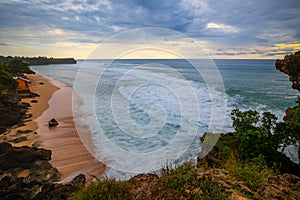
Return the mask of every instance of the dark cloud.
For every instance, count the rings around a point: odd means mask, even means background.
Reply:
[[[149,1],[139,0],[130,0],[126,1],[120,0],[75,0],[71,1],[57,0],[37,0],[29,1],[16,0],[12,1],[0,1],[0,34],[1,38],[9,38],[8,30],[12,32],[17,29],[30,30],[38,30],[47,28],[60,29],[66,31],[70,31],[86,37],[77,37],[73,35],[72,37],[58,38],[66,41],[83,42],[100,41],[105,38],[122,31],[134,28],[149,27],[163,27],[178,31],[201,40],[210,41],[221,46],[231,46],[241,47],[258,44],[263,45],[272,45],[275,43],[292,43],[300,41],[300,33],[299,29],[300,25],[300,5],[299,1],[291,0],[282,1],[266,0],[251,0],[247,1],[233,0],[222,0],[218,1],[212,0],[153,0]],[[249,53],[256,53],[253,50]]]

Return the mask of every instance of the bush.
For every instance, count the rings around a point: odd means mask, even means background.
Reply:
[[[300,125],[296,123],[289,122],[289,123],[280,122],[276,122],[277,118],[275,115],[269,112],[264,112],[261,117],[258,112],[250,110],[243,112],[236,109],[232,111],[233,128],[234,127],[236,131],[235,136],[237,140],[237,143],[240,156],[244,159],[251,159],[263,155],[268,161],[278,156],[278,149],[280,148],[282,153],[288,145],[295,144],[299,138],[300,130]]]
[[[118,199],[133,199],[132,195],[130,192],[130,185],[126,182],[118,181],[110,179],[106,179],[98,182],[97,183],[93,183],[87,187],[85,187],[78,191],[72,194],[70,198],[68,199],[73,200],[90,199],[97,200],[101,200],[105,199],[109,200]]]
[[[10,60],[8,64],[5,66],[5,70],[14,76],[23,76],[24,73],[29,74],[34,74],[34,72],[29,68],[29,64],[25,62],[20,58],[15,58],[11,60]]]
[[[284,59],[286,63],[287,69],[290,75],[293,76],[297,76],[300,72],[300,51],[296,52],[294,54],[286,55]]]
[[[10,90],[14,90],[16,89],[18,85],[17,81],[13,79],[12,75],[7,72],[3,70],[0,70],[0,94],[2,90],[6,90],[6,89]]]

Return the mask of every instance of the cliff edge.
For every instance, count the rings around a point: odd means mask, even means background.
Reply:
[[[300,91],[300,51],[298,51],[293,54],[285,55],[284,59],[277,59],[275,65],[276,65],[276,69],[290,76],[290,80],[292,83],[292,88],[297,90]]]

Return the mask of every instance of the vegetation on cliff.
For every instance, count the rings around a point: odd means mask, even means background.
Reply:
[[[300,92],[300,51],[298,51],[293,54],[289,54],[285,56],[283,60],[278,60],[277,59],[275,64],[277,69],[284,73],[288,74],[290,78],[290,81],[292,81],[292,86],[294,89],[298,89]]]
[[[5,72],[6,71],[13,75],[14,76],[24,76],[24,74],[34,74],[34,72],[29,68],[29,64],[23,61],[23,60],[19,58],[15,58],[10,60],[8,60],[10,61],[2,65],[4,65]]]
[[[285,55],[284,59],[286,64],[286,68],[288,72],[289,75],[295,77],[299,77],[300,71],[300,51],[298,51],[293,54],[291,54]]]
[[[166,167],[156,174],[146,174],[136,176],[127,181],[118,181],[107,179],[102,180],[87,187],[84,187],[69,198],[73,200],[82,199],[190,199],[226,199],[235,198],[266,199],[286,199],[288,194],[289,199],[297,199],[300,195],[300,182],[300,178],[291,174],[281,174],[287,172],[299,175],[300,170],[299,166],[291,162],[282,152],[286,145],[294,144],[299,137],[300,127],[297,123],[290,123],[276,122],[276,116],[266,111],[261,117],[257,111],[248,111],[242,112],[238,110],[234,110],[232,114],[233,124],[235,132],[224,135],[220,138],[213,150],[203,159],[198,158],[197,165],[190,163],[186,163],[174,169]],[[280,180],[284,185],[278,184],[274,186],[274,181]],[[277,192],[272,191],[275,187]],[[280,147],[281,152],[277,152]],[[291,179],[295,182],[290,183]]]
[[[73,58],[49,58],[41,56],[37,57],[13,57],[9,56],[5,57],[4,56],[0,56],[0,63],[8,63],[14,60],[19,60],[28,65],[42,65],[59,64],[76,64],[76,60]]]
[[[22,59],[18,58],[6,57],[0,57],[0,62],[1,60],[0,67],[0,134],[4,132],[8,127],[19,124],[22,124],[22,119],[25,118],[25,114],[29,106],[29,105],[24,103],[20,103],[20,98],[17,92],[18,82],[12,76],[19,76],[24,77],[24,74],[31,74],[35,72],[31,71],[27,63],[25,63]]]
[[[7,92],[11,91],[15,91],[18,85],[17,81],[14,78],[13,80],[13,76],[8,72],[4,70],[4,66],[0,66],[0,94],[1,94],[7,91]]]
[[[291,122],[300,123],[300,95],[296,101],[297,104],[298,105],[292,108],[288,108],[286,111],[286,117],[285,115],[284,120],[287,122]]]
[[[36,57],[32,58],[25,58],[25,62],[26,62],[30,65],[42,65],[59,64],[76,64],[76,60],[73,58],[55,58],[39,57]]]

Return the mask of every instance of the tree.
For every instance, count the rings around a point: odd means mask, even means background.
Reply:
[[[29,65],[21,59],[19,58],[15,58],[11,60],[10,60],[8,64],[6,65],[5,70],[14,76],[23,76],[24,73],[30,74],[34,73],[31,69],[30,71]]]
[[[9,73],[5,71],[0,69],[0,94],[1,94],[3,90],[14,90],[16,89],[18,85],[17,81],[13,79],[13,77]],[[0,68],[2,68],[1,66]]]
[[[235,129],[235,136],[236,138],[240,156],[243,158],[250,159],[255,158],[262,155],[267,159],[265,160],[270,160],[278,156],[278,149],[281,149],[281,153],[289,145],[295,144],[299,138],[300,130],[300,125],[292,122],[288,123],[282,122],[277,122],[277,117],[273,114],[269,112],[265,112],[261,115],[256,111],[251,110],[243,112],[236,109],[232,111],[233,126]]]

